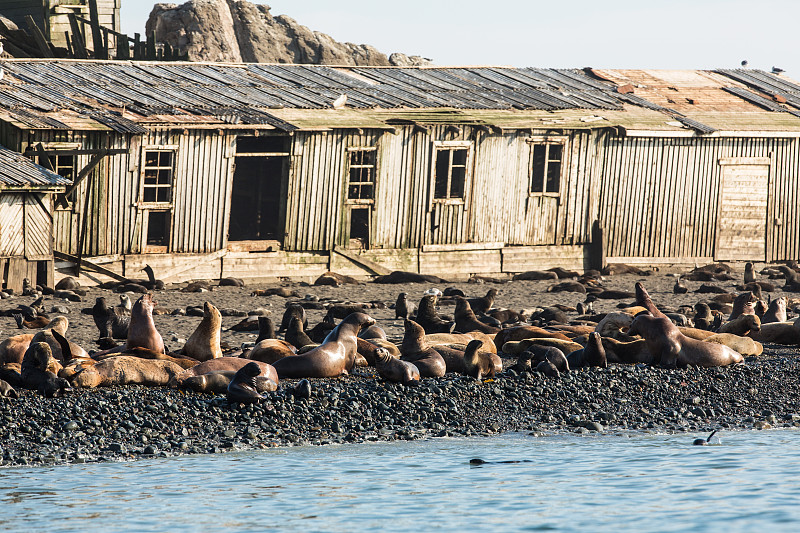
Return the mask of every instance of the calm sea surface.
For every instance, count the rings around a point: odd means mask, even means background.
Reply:
[[[638,531],[767,532],[800,530],[800,430],[723,433],[721,446],[691,446],[694,435],[568,436],[532,437],[519,433],[487,438],[453,439],[299,448],[114,463],[33,468],[0,469],[0,530],[29,531],[262,531],[266,529],[301,531],[584,531],[601,532]],[[524,460],[531,462],[469,466],[472,457],[491,461]]]

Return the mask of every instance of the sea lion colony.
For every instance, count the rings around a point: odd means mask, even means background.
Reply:
[[[1,395],[12,398],[20,395],[16,389],[29,389],[47,397],[68,394],[74,389],[132,384],[184,388],[195,392],[224,393],[229,401],[239,404],[264,401],[264,394],[282,387],[294,396],[294,386],[279,385],[280,379],[301,378],[326,379],[349,374],[358,366],[376,368],[371,374],[381,381],[414,385],[429,378],[455,374],[481,379],[537,374],[556,380],[582,368],[605,368],[611,365],[648,365],[667,368],[734,366],[763,352],[761,342],[800,345],[800,321],[788,318],[798,303],[783,296],[771,300],[759,317],[758,300],[750,291],[705,298],[696,306],[678,309],[659,309],[640,282],[632,292],[605,290],[600,273],[590,272],[581,275],[556,268],[546,273],[527,273],[522,279],[553,279],[550,290],[565,291],[564,279],[577,278],[585,314],[577,315],[566,296],[562,305],[516,311],[494,307],[494,302],[502,302],[502,290],[490,289],[485,296],[467,300],[459,289],[419,292],[418,311],[409,294],[397,298],[404,308],[394,319],[404,323],[405,335],[393,343],[359,303],[330,305],[322,322],[324,334],[311,341],[305,309],[319,309],[320,302],[309,296],[288,302],[281,324],[287,338],[276,340],[271,319],[262,315],[251,321],[262,330],[258,344],[241,349],[220,345],[221,312],[207,301],[200,309],[203,319],[181,349],[168,354],[153,316],[157,301],[147,292],[132,306],[123,299],[111,312],[105,300],[87,310],[95,321],[103,350],[87,349],[72,341],[64,317],[48,320],[40,293],[29,287],[29,295],[37,299],[30,305],[19,305],[5,314],[22,315],[21,328],[40,327],[43,331],[10,336],[0,346]],[[602,299],[624,299],[619,312],[593,313],[592,302]],[[705,279],[726,270],[724,266],[710,265],[685,274],[682,279]],[[73,281],[61,282],[58,297],[81,296],[82,289]],[[123,326],[128,330],[124,343],[117,346],[113,339]],[[440,315],[449,304],[455,305],[453,317]],[[152,278],[148,285],[157,291],[159,286]],[[775,277],[786,272],[763,271]],[[287,296],[297,298],[297,291],[287,291]],[[485,312],[475,314],[473,303]],[[790,273],[786,284],[795,283]],[[335,326],[337,315],[345,317]]]

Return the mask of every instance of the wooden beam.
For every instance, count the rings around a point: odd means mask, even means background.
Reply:
[[[182,273],[197,267],[199,263],[207,262],[222,258],[228,254],[228,249],[222,249],[199,258],[195,256],[187,260],[187,262],[163,273],[156,277],[163,281]]]
[[[53,58],[54,56],[51,47],[40,28],[39,28],[31,15],[26,15],[25,19],[32,35],[43,57],[48,58]]]
[[[45,150],[41,142],[38,142],[35,147],[36,153],[39,159],[39,165],[44,167],[52,172],[55,172],[55,170],[51,160],[49,156]]]
[[[384,267],[374,262],[364,258],[340,246],[336,245],[332,251],[341,255],[378,275],[386,275],[391,273],[391,270]]]
[[[56,155],[71,155],[75,156],[84,155],[95,155],[99,154],[108,155],[113,155],[128,154],[128,149],[74,149],[76,150],[47,148],[38,149],[28,148],[22,155],[28,156],[37,155],[41,153],[45,153],[49,156]]]
[[[107,50],[104,46],[103,36],[101,31],[101,27],[99,21],[99,13],[97,4],[97,0],[89,0],[90,17],[93,40],[94,54],[94,58],[104,60],[108,59],[108,55]]]
[[[63,196],[59,196],[59,199],[57,203],[64,205],[64,200],[74,192],[82,181],[84,179],[89,175],[105,156],[108,155],[108,149],[96,154],[84,168],[80,172],[72,184],[68,187]]]
[[[80,260],[83,268],[102,274],[122,282],[129,282],[130,280],[112,271],[94,263],[84,258],[80,258],[63,252],[55,251],[52,253],[56,259],[67,261],[77,264]]]
[[[76,16],[74,12],[68,14],[68,16],[72,33],[71,38],[75,57],[79,59],[88,59],[89,55],[85,43],[83,35]]]

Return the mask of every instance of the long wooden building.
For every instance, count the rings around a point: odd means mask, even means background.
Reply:
[[[81,261],[130,277],[148,263],[167,280],[232,276],[245,278],[314,277],[328,269],[356,276],[403,269],[455,278],[477,273],[510,273],[554,266],[581,268],[609,262],[660,264],[729,260],[776,261],[800,258],[799,191],[800,84],[758,70],[668,71],[478,67],[451,68],[339,67],[302,65],[165,63],[56,60],[10,60],[0,62],[6,76],[0,82],[0,142],[34,159],[48,157],[55,171],[74,180],[67,196],[54,210],[55,251],[75,263]]]

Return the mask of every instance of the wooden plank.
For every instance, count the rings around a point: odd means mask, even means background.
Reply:
[[[390,270],[372,261],[362,257],[338,245],[333,247],[333,252],[337,253],[379,275],[385,275],[391,273]]]
[[[25,19],[31,34],[32,34],[42,56],[46,58],[53,58],[54,56],[49,43],[31,15],[27,15]]]
[[[606,258],[607,264],[617,264],[621,263],[631,265],[645,265],[658,264],[662,265],[669,264],[692,264],[699,265],[711,263],[715,260],[713,257],[695,257],[691,256],[677,257],[642,257],[620,256],[610,256]]]
[[[228,249],[221,249],[209,254],[206,254],[200,257],[195,256],[170,270],[162,273],[157,277],[163,281],[173,278],[182,273],[197,267],[200,263],[213,261],[225,257],[228,253]]]
[[[95,272],[108,276],[118,281],[127,282],[130,280],[129,279],[114,272],[98,265],[85,258],[80,258],[76,256],[62,252],[56,251],[54,250],[53,254],[55,258],[64,261],[68,261],[76,264],[81,263],[81,268]]]
[[[458,251],[483,250],[491,250],[500,249],[505,246],[505,242],[486,242],[484,243],[465,243],[443,244],[423,244],[422,248],[422,252],[435,252]]]
[[[95,59],[108,60],[108,51],[105,45],[100,24],[97,0],[88,0],[89,4],[90,18],[91,22],[90,26],[92,30],[94,55]]]
[[[11,289],[17,294],[21,293],[23,286],[23,280],[28,274],[28,263],[26,259],[21,257],[9,257],[8,274],[4,288]]]

